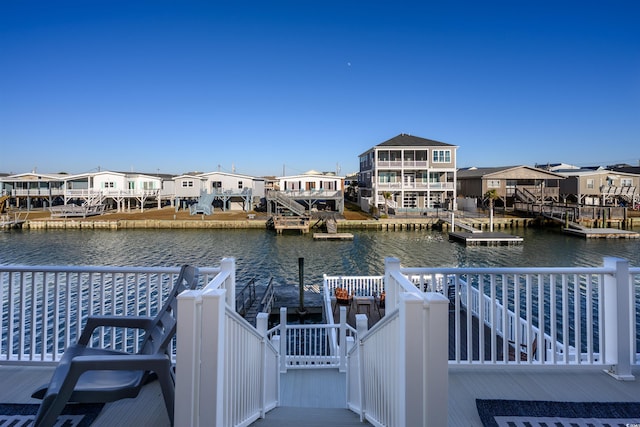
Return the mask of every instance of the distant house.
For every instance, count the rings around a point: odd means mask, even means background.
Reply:
[[[51,206],[55,203],[60,203],[63,199],[65,190],[64,179],[70,175],[59,173],[48,173],[44,174],[33,171],[29,172],[3,176],[0,180],[0,187],[2,195],[7,195],[14,199],[15,205],[29,209],[33,207],[44,207]]]
[[[342,213],[344,210],[344,177],[339,176],[332,172],[320,172],[311,170],[306,173],[295,175],[277,177],[276,190],[267,193],[267,200],[278,205],[278,200],[286,205],[283,196],[298,202],[303,206],[305,211],[320,210],[328,210]],[[270,207],[270,211],[277,209],[274,207]],[[280,193],[276,196],[273,192]]]
[[[559,182],[565,179],[563,175],[528,166],[508,166],[506,167],[491,167],[459,169],[457,175],[457,193],[460,198],[473,198],[482,203],[487,192],[494,189],[497,193],[499,199],[494,202],[496,206],[512,209],[517,201],[536,203],[559,201]]]
[[[146,202],[151,200],[159,206],[160,202],[160,192],[162,188],[162,177],[138,173],[129,173],[106,171],[95,172],[74,175],[66,174],[43,174],[32,172],[9,176],[2,178],[2,188],[4,192],[14,198],[16,205],[28,208],[35,207],[48,207],[58,204],[114,204],[119,209],[144,206]]]
[[[454,208],[456,199],[456,156],[457,146],[446,143],[405,134],[401,134],[367,150],[359,156],[360,163],[359,180],[360,203],[363,210],[370,210],[371,208],[384,209],[385,205],[399,212],[418,211],[442,207]]]
[[[586,169],[579,169],[560,170],[556,172],[567,178],[560,184],[560,192],[566,200],[582,205],[605,206],[636,206],[640,201],[638,190],[640,186],[640,174],[629,172],[630,169],[622,168],[615,170],[602,168],[594,169],[590,168]]]
[[[214,195],[214,206],[217,205],[224,210],[243,210],[248,211],[252,209],[254,205],[259,205],[265,196],[265,179],[263,178],[240,174],[218,171],[200,174],[199,176],[203,181],[204,192]]]

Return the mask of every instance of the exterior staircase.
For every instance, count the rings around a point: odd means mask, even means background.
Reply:
[[[256,421],[250,426],[261,427],[325,427],[330,426],[334,427],[369,426],[368,422],[360,422],[359,415],[347,409],[346,388],[346,373],[340,373],[337,369],[318,368],[320,369],[290,369],[285,373],[280,374],[281,385],[280,390],[279,406],[266,413],[265,418]]]
[[[277,191],[270,191],[268,194],[269,198],[276,201],[279,205],[284,207],[293,213],[299,216],[304,216],[306,213],[306,207],[296,201],[292,198],[281,192]]]

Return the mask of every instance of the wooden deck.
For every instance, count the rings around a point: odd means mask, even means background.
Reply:
[[[553,367],[542,369],[533,365],[507,366],[473,366],[449,364],[449,388],[448,425],[464,427],[481,425],[476,406],[476,399],[501,399],[600,402],[640,402],[640,367],[634,368],[635,381],[617,381],[597,367]],[[334,369],[293,370],[281,375],[280,407],[268,413],[266,419],[256,421],[252,425],[259,427],[298,425],[318,426],[329,425],[361,425],[356,415],[339,406],[346,400],[346,377]],[[153,382],[143,388],[141,395],[135,399],[126,399],[106,405],[92,427],[112,426],[117,419],[119,425],[134,425],[138,427],[170,425],[158,383]],[[12,387],[0,387],[0,403],[40,403],[29,395],[48,380],[54,368],[40,366],[0,365],[0,378]],[[348,322],[355,324],[355,316],[358,312],[368,314],[371,327],[385,311],[372,306],[354,304],[348,314]],[[450,360],[455,356],[455,341],[451,339],[449,346]],[[479,348],[475,339],[472,350],[474,359],[479,358]],[[455,313],[450,311],[450,336],[454,329]],[[467,325],[464,311],[459,315],[461,328]],[[479,334],[478,322],[471,322],[476,338]],[[466,355],[466,343],[462,340],[460,350],[462,357]],[[489,356],[490,348],[484,348],[485,356]],[[497,344],[501,349],[502,341],[498,340]],[[465,331],[461,329],[461,336],[466,336]],[[490,337],[485,327],[485,337]]]
[[[640,369],[634,370],[637,381],[618,381],[601,371],[588,368],[575,369],[565,368],[546,370],[526,366],[512,367],[463,367],[449,366],[449,390],[448,425],[452,427],[481,426],[474,399],[506,399],[599,402],[614,401],[640,402]],[[114,420],[118,420],[119,425],[134,425],[138,427],[169,425],[158,382],[146,385],[139,397],[135,399],[126,399],[106,405],[92,427],[105,427],[114,425]],[[31,391],[47,382],[52,371],[50,367],[0,366],[0,376],[4,383],[13,386],[0,388],[0,401],[7,403],[39,403],[30,397]],[[315,397],[328,396],[335,392],[336,382],[321,380],[327,370],[308,372],[304,381],[297,382],[293,378],[293,383],[312,386]],[[293,423],[276,425],[295,425],[296,416],[300,418],[300,408],[276,409],[267,415],[267,419],[255,421],[254,426],[270,426],[265,421],[271,419],[276,420],[291,417]],[[313,419],[313,410],[305,411],[309,419]],[[312,373],[318,375],[317,379],[311,378]],[[301,399],[306,393],[298,393]]]
[[[278,234],[282,234],[286,230],[297,230],[304,234],[308,233],[310,228],[310,218],[307,216],[273,216],[273,222],[274,228]]]

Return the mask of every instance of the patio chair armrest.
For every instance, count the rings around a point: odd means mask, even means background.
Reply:
[[[154,354],[150,355],[144,354],[132,354],[130,355],[100,355],[80,356],[74,357],[71,361],[72,366],[70,370],[73,372],[83,372],[93,370],[140,370],[157,372],[157,370],[167,369],[171,365],[171,361],[167,355],[161,354]]]
[[[107,315],[102,315],[98,316],[89,316],[78,341],[79,344],[87,345],[95,329],[99,327],[117,327],[126,328],[147,329],[152,323],[154,319],[146,316],[129,316]]]

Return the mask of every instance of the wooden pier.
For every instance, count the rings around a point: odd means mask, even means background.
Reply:
[[[309,233],[310,225],[310,218],[307,216],[273,216],[273,226],[277,233],[281,235],[284,230],[298,230],[304,234]]]
[[[449,240],[456,241],[467,245],[486,246],[521,245],[524,239],[521,237],[505,233],[495,232],[449,232]]]

